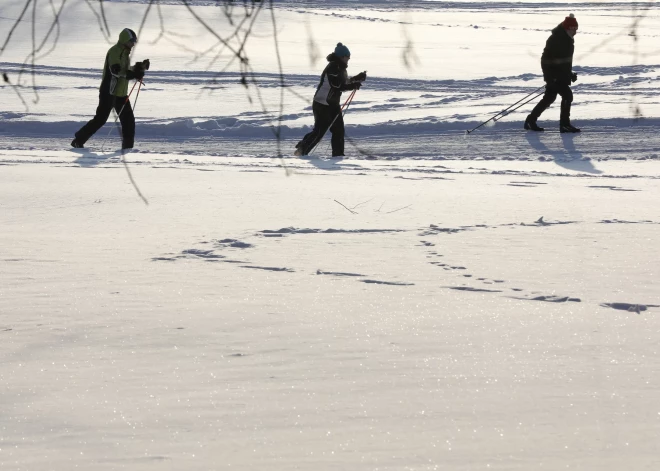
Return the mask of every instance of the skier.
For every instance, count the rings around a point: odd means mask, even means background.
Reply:
[[[581,130],[571,125],[570,118],[570,112],[573,95],[570,85],[577,80],[577,74],[572,71],[572,64],[574,49],[574,37],[577,32],[578,24],[572,12],[565,20],[552,30],[552,34],[548,39],[542,55],[541,62],[546,88],[544,96],[527,117],[524,124],[524,130],[543,131],[545,129],[537,125],[537,120],[540,116],[555,100],[558,94],[562,96],[560,118],[560,133],[577,133]]]
[[[122,132],[122,149],[133,149],[135,132],[135,119],[130,103],[127,98],[128,92],[128,81],[134,79],[141,81],[150,65],[149,58],[130,67],[130,53],[137,41],[137,36],[133,30],[125,28],[120,33],[118,42],[108,50],[105,60],[102,81],[99,90],[99,103],[94,118],[77,131],[70,145],[75,148],[83,148],[86,141],[106,123],[113,107],[119,116]]]
[[[314,126],[312,131],[304,136],[302,140],[297,144],[294,156],[304,156],[313,150],[328,129],[332,132],[332,157],[344,157],[344,124],[340,102],[342,92],[348,90],[359,90],[362,84],[366,79],[366,72],[362,72],[354,77],[348,78],[347,69],[350,53],[348,47],[339,42],[333,52],[327,56],[328,64],[323,71],[313,101],[312,107],[314,118]]]

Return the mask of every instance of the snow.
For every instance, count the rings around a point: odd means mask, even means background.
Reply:
[[[148,1],[104,1],[112,41],[105,40],[86,2],[67,3],[56,50],[36,61],[34,95],[30,71],[20,77],[23,102],[7,83],[0,92],[0,470],[68,469],[472,470],[657,469],[660,432],[658,253],[660,153],[657,61],[658,11],[633,2],[537,2],[281,1],[275,8],[285,84],[283,110],[279,112],[281,89],[269,9],[262,12],[246,49],[264,106],[254,86],[244,89],[236,63],[220,75],[226,55],[212,65],[216,42],[178,2],[160,2],[170,37],[160,39],[157,15],[146,22],[133,57],[153,62],[137,101],[136,149],[122,156],[116,131],[110,122],[81,149],[67,148],[73,134],[94,112],[103,55],[120,29],[144,14]],[[526,133],[520,128],[529,106],[467,136],[465,132],[542,85],[538,57],[548,33],[570,10],[578,20],[574,122],[586,132],[576,136],[557,133],[558,102],[542,116],[545,134]],[[350,72],[368,71],[369,77],[347,113],[347,159],[330,159],[327,139],[311,158],[292,158],[293,145],[312,125],[310,100],[326,55],[340,39],[352,49]],[[22,64],[31,49],[31,28],[19,28],[0,56],[0,68],[16,85]],[[196,1],[194,10],[218,28],[227,22],[216,2]],[[7,2],[0,6],[1,40],[23,3]],[[401,64],[406,38],[413,40],[416,61],[410,70]],[[634,5],[642,17],[636,47],[628,34]],[[310,64],[308,38],[312,38],[320,60]],[[40,5],[39,25],[46,24],[51,5]],[[281,118],[282,141],[277,143],[271,127]]]

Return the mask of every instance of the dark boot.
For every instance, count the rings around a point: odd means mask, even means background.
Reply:
[[[536,118],[535,118],[531,115],[529,115],[526,119],[524,125],[524,129],[526,130],[530,130],[540,132],[544,131],[544,128],[541,127],[537,125]]]
[[[74,138],[71,142],[71,146],[74,148],[84,148],[84,145],[77,140],[77,138]]]
[[[580,129],[573,126],[572,126],[569,121],[568,123],[560,123],[560,133],[580,133],[581,131]]]

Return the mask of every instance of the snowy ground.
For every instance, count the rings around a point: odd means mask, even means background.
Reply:
[[[48,469],[453,470],[659,469],[657,443],[660,438],[658,239],[660,224],[660,149],[656,43],[660,30],[656,9],[641,22],[637,57],[631,55],[631,38],[619,33],[630,25],[631,2],[333,2],[280,2],[276,11],[287,89],[279,147],[269,127],[279,110],[278,68],[268,33],[248,43],[267,112],[239,84],[235,68],[220,76],[171,42],[153,44],[158,22],[148,23],[135,58],[150,57],[154,67],[139,98],[137,149],[124,157],[147,206],[137,195],[118,151],[115,130],[101,152],[105,128],[82,150],[66,149],[73,132],[94,112],[99,70],[107,47],[85,3],[72,3],[58,48],[38,63],[39,102],[33,104],[29,76],[23,75],[27,108],[8,85],[0,91],[0,470]],[[586,129],[582,136],[556,133],[557,107],[546,112],[547,134],[528,134],[519,129],[524,110],[466,137],[464,131],[539,86],[538,55],[548,31],[572,10],[579,20],[575,122]],[[307,24],[324,56],[338,39],[352,48],[351,71],[369,70],[370,77],[346,118],[350,140],[347,159],[328,161],[325,141],[311,159],[290,158],[291,147],[311,123],[309,100],[323,62],[309,64]],[[173,31],[200,52],[214,44],[173,1],[165,15]],[[27,53],[29,28],[0,57],[0,68],[13,79]],[[110,23],[116,26],[145,10],[146,2],[105,2]],[[409,71],[400,64],[406,34],[412,38],[419,63]],[[210,2],[195,2],[202,17],[219,21],[219,9]],[[0,6],[2,32],[20,4]],[[633,107],[639,106],[645,119],[634,120]]]

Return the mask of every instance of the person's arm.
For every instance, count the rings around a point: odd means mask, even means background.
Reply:
[[[107,56],[108,63],[108,67],[111,75],[117,79],[126,77],[126,71],[122,70],[122,63],[121,58],[122,52],[117,49],[119,48],[113,47],[108,53],[108,58]]]

